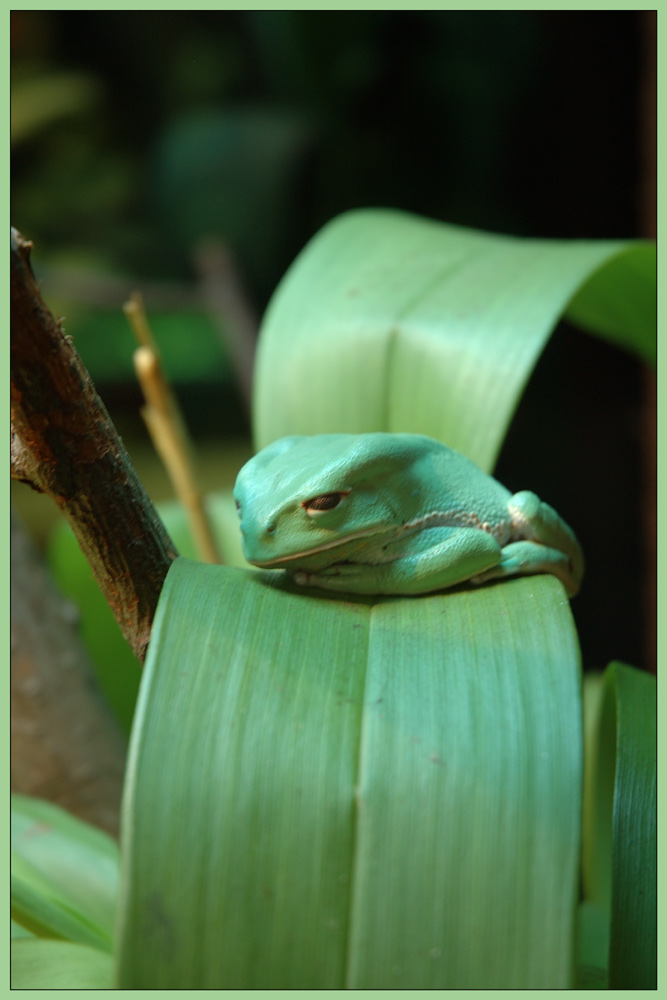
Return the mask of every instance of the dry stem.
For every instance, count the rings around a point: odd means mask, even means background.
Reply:
[[[136,293],[125,305],[124,309],[140,346],[134,353],[134,365],[146,402],[142,415],[154,445],[166,468],[176,495],[186,510],[197,550],[201,558],[208,563],[220,563],[221,559],[210,521],[204,506],[202,495],[196,483],[189,439],[185,423],[176,399],[172,393],[163,372],[158,352],[151,333],[140,296]]]

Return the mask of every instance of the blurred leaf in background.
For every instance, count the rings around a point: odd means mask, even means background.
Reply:
[[[175,120],[160,136],[155,156],[156,200],[162,215],[169,219],[174,241],[186,249],[210,233],[223,234],[243,262],[256,287],[281,265],[285,245],[291,231],[292,207],[299,194],[298,183],[304,156],[311,141],[311,130],[305,118],[260,106],[221,111],[209,111]]]
[[[12,79],[17,133],[25,135],[32,120],[30,140],[15,147],[13,206],[15,223],[43,242],[100,247],[136,274],[187,276],[190,257],[182,236],[219,226],[252,274],[253,291],[261,309],[299,246],[331,216],[354,206],[388,205],[456,223],[540,236],[632,236],[631,182],[638,168],[621,138],[634,127],[640,23],[628,12],[572,12],[246,11],[136,11],[15,11],[12,23]],[[596,128],[585,149],[580,145],[576,183],[565,183],[559,163],[571,155],[568,130],[577,135],[593,110]],[[35,87],[51,79],[55,108],[48,117]],[[63,117],[58,87],[70,79],[69,114]],[[97,193],[92,208],[105,226],[92,230],[86,192]],[[261,244],[274,246],[274,253],[253,260]],[[614,193],[613,212],[605,194]]]

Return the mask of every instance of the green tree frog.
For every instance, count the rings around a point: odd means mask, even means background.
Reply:
[[[261,568],[285,569],[297,584],[357,594],[416,595],[440,590],[465,582],[477,585],[496,578],[527,574],[552,573],[562,581],[570,597],[577,593],[583,572],[583,557],[574,533],[553,509],[528,490],[513,494],[461,454],[427,436],[403,433],[373,433],[284,437],[258,452],[239,472],[233,492],[240,517],[243,551],[249,562]]]

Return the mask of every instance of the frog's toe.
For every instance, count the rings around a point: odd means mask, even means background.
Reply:
[[[568,559],[568,570],[552,570],[558,576],[565,581],[565,575],[568,580],[567,586],[570,593],[577,593],[584,571],[584,561],[581,548],[572,530],[553,508],[528,490],[513,495],[508,505],[515,541],[526,540],[535,542],[548,549],[560,551]],[[560,561],[548,559],[555,564]]]
[[[536,574],[552,574],[562,581],[570,597],[578,592],[580,580],[573,570],[572,563],[566,553],[532,541],[523,541],[508,544],[503,550],[500,562],[492,568],[472,578],[471,583],[480,584],[496,578]]]

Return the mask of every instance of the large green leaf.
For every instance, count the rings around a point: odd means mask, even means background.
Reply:
[[[410,599],[349,600],[292,590],[275,575],[198,565],[180,558],[169,571],[157,613],[134,726],[123,815],[124,846],[118,979],[121,988],[331,989],[340,988],[564,988],[570,985],[578,870],[581,778],[581,720],[577,642],[564,590],[554,578],[524,578],[489,587]]]
[[[655,989],[657,956],[656,897],[656,681],[652,676],[616,662],[608,667],[598,694],[599,704],[592,736],[590,775],[586,783],[583,867],[585,896],[590,912],[597,913],[597,926],[605,930],[606,962],[609,989]]]
[[[283,435],[297,433],[395,431],[424,433],[446,442],[490,471],[528,377],[550,333],[563,315],[633,348],[649,359],[655,358],[655,246],[622,241],[556,241],[520,239],[474,231],[385,210],[363,210],[340,216],[323,229],[296,259],[274,296],[262,326],[255,385],[254,428],[258,448]]]
[[[12,941],[11,954],[11,989],[51,990],[58,989],[112,989],[113,967],[111,956],[102,951],[69,942],[38,939]]]
[[[11,823],[12,831],[12,917],[21,925],[43,937],[61,938],[111,951],[118,877],[118,847],[110,836],[74,817],[54,804],[18,795],[12,795]]]

